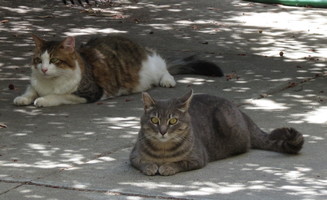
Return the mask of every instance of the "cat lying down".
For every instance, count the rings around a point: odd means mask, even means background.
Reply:
[[[225,158],[246,152],[250,149],[259,149],[291,154],[297,154],[302,148],[304,141],[303,135],[293,128],[279,128],[274,130],[269,134],[261,130],[248,116],[238,109],[238,107],[228,100],[219,97],[203,94],[194,95],[192,91],[180,98],[175,98],[167,100],[155,100],[147,93],[143,93],[144,113],[141,119],[141,127],[139,132],[137,141],[130,155],[130,159],[131,165],[138,169],[143,173],[147,175],[154,175],[158,174],[166,176],[175,174],[179,172],[198,169],[203,167],[209,162]]]
[[[143,47],[132,41],[126,38],[118,36],[113,36],[97,37],[90,40],[79,49],[75,49],[75,39],[72,37],[68,37],[62,41],[46,41],[34,35],[33,38],[36,46],[34,52],[30,85],[27,88],[24,94],[14,99],[14,104],[19,106],[33,104],[38,107],[57,106],[63,104],[74,104],[95,102],[102,98],[107,98],[145,91],[153,86],[174,87],[176,83],[172,75],[179,74],[192,74],[216,76],[223,76],[222,70],[213,63],[201,60],[197,60],[190,57],[172,65],[167,65],[165,60],[154,51]]]

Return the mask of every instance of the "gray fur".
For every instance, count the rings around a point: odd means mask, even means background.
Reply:
[[[204,94],[194,95],[190,92],[180,98],[176,98],[168,100],[154,100],[148,93],[143,93],[143,99],[145,108],[145,112],[141,118],[141,128],[139,132],[138,139],[130,155],[131,164],[142,172],[147,175],[172,175],[179,172],[197,169],[204,167],[209,162],[225,158],[246,152],[251,148],[294,154],[298,153],[301,149],[304,142],[302,134],[292,128],[283,128],[275,129],[270,135],[264,132],[245,114],[241,111],[231,102],[223,98]],[[167,123],[171,117],[179,119],[177,123],[171,126]],[[154,124],[150,121],[152,117],[157,117],[161,120],[159,124]]]

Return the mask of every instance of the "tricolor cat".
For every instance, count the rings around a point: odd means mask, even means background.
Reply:
[[[33,104],[38,107],[58,106],[64,104],[75,104],[95,102],[102,98],[107,98],[112,97],[145,91],[149,89],[153,86],[170,87],[174,87],[176,83],[172,75],[189,73],[193,74],[219,76],[223,76],[222,70],[217,66],[210,62],[188,58],[177,64],[169,66],[163,58],[154,51],[143,47],[136,43],[126,38],[119,36],[113,36],[97,37],[90,40],[78,50],[75,47],[75,37],[68,37],[61,41],[46,41],[34,35],[33,36],[36,46],[34,52],[30,85],[27,88],[24,94],[15,98],[14,105],[28,105]]]

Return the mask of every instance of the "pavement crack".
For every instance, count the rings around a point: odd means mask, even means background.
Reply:
[[[299,89],[295,89],[295,91],[299,91],[303,90],[303,84],[317,79],[322,77],[326,77],[327,76],[327,72],[323,72],[315,74],[313,77],[311,77],[300,80],[296,80],[288,81],[287,83],[277,87],[273,88],[270,89],[263,93],[259,94],[260,95],[252,99],[262,99],[280,92],[284,91],[288,89],[298,87],[299,85]]]
[[[112,191],[105,189],[100,189],[82,188],[78,188],[76,187],[59,185],[42,183],[33,181],[28,181],[22,182],[24,181],[6,180],[0,180],[0,182],[5,183],[13,183],[20,184],[1,193],[0,194],[1,195],[23,186],[30,185],[30,186],[43,187],[55,189],[69,190],[70,191],[89,192],[100,193],[112,196],[121,196],[140,197],[145,199],[149,198],[171,200],[193,200],[190,198],[182,198],[166,196],[158,195],[150,195],[134,193],[124,192],[120,192]]]
[[[7,193],[20,187],[26,184],[26,182],[18,181],[12,181],[4,180],[0,180],[1,183],[6,183],[19,184],[15,186],[10,188],[11,189],[8,189],[2,192],[0,192],[0,195],[6,194]]]

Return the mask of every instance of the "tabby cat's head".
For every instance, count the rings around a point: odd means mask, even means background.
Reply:
[[[144,133],[144,137],[148,138],[152,140],[163,142],[172,141],[177,141],[181,140],[188,134],[190,127],[190,117],[188,113],[188,109],[193,95],[193,90],[184,95],[183,97],[166,100],[156,100],[152,98],[149,94],[145,92],[142,94],[145,112],[141,119],[141,125]]]
[[[36,46],[34,52],[33,61],[32,59],[33,65],[32,70],[39,75],[46,78],[52,78],[61,76],[67,73],[67,71],[71,71],[75,70],[76,66],[75,43],[75,39],[72,37],[68,37],[62,41],[46,41],[40,38],[35,35],[32,35]]]

